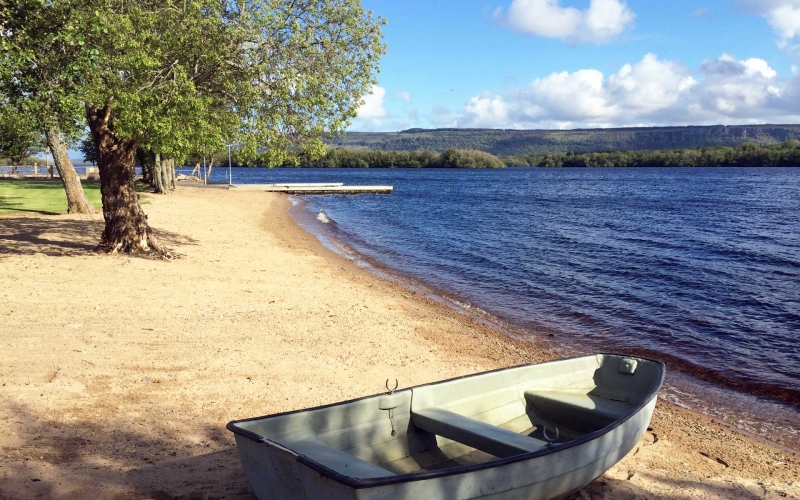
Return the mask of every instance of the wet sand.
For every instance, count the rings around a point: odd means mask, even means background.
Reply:
[[[330,403],[381,392],[387,377],[409,386],[495,368],[548,359],[554,355],[542,347],[514,340],[476,320],[399,285],[373,275],[323,247],[289,218],[284,195],[184,187],[170,197],[153,197],[145,209],[161,240],[182,256],[173,262],[92,254],[103,224],[98,218],[67,216],[0,216],[0,434],[0,498],[195,499],[253,499],[225,424],[230,420]],[[800,498],[800,461],[798,457],[748,439],[706,419],[660,402],[649,431],[629,456],[573,498],[607,499],[660,498]]]

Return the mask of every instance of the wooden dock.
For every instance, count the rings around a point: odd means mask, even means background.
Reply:
[[[271,192],[277,192],[290,194],[307,195],[344,194],[391,194],[393,190],[393,186],[346,186],[342,183],[288,183],[284,184],[239,184],[230,186],[231,189],[244,190],[253,190]]]

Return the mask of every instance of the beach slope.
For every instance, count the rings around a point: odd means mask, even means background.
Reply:
[[[511,338],[474,319],[362,269],[330,251],[291,220],[285,195],[184,187],[170,197],[154,197],[145,210],[161,241],[181,256],[172,262],[117,256],[100,256],[92,252],[103,226],[99,217],[18,215],[0,216],[0,426],[0,498],[193,499],[253,499],[225,423],[232,420],[314,406],[383,392],[385,379],[396,379],[404,387],[500,367],[545,360],[552,356],[546,349]],[[651,429],[628,457],[573,498],[800,498],[800,464],[797,457],[745,438],[699,416],[659,402]]]

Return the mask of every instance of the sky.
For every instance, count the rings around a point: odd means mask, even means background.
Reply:
[[[561,129],[602,127],[774,123],[800,123],[800,0],[362,0],[363,5],[389,22],[383,29],[388,50],[380,62],[379,82],[365,98],[350,131],[394,131],[412,128],[536,128]]]

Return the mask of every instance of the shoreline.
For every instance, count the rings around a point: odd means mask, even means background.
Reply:
[[[292,214],[293,209],[313,220],[313,214],[305,207],[294,204],[289,198],[293,195],[280,194],[284,199],[286,223],[296,224],[297,228],[312,237],[314,241],[308,243],[312,251],[338,263],[344,262],[350,265],[353,272],[366,273],[390,284],[399,286],[398,293],[405,291],[418,295],[418,299],[425,299],[428,304],[435,304],[455,313],[479,322],[500,336],[500,340],[513,341],[524,350],[528,350],[543,358],[538,361],[552,360],[571,352],[566,346],[546,346],[540,340],[537,344],[528,331],[479,308],[477,312],[462,306],[463,302],[459,298],[412,277],[406,276],[392,268],[361,254],[340,238],[327,234],[323,236],[331,241],[338,251],[327,246],[312,229],[308,228]],[[800,451],[728,423],[719,421],[715,417],[660,398],[655,412],[668,407],[670,413],[685,413],[688,418],[697,419],[709,425],[719,426],[728,431],[780,453],[788,453],[800,458]],[[684,376],[692,377],[692,375],[682,372]],[[365,265],[359,265],[357,261],[363,261]],[[749,396],[758,397],[754,394],[744,393]],[[778,401],[781,405],[787,403]]]
[[[375,275],[329,249],[292,220],[286,196],[183,187],[171,197],[152,197],[146,211],[161,240],[183,256],[172,263],[90,253],[103,226],[99,218],[64,216],[0,216],[0,302],[5,312],[0,337],[5,352],[0,362],[0,419],[9,431],[0,437],[0,498],[89,498],[124,500],[136,498],[252,500],[227,424],[231,420],[315,406],[382,392],[385,377],[398,378],[405,387],[511,365],[543,361],[549,354],[455,311],[448,306]],[[660,401],[649,430],[633,453],[572,498],[755,498],[800,498],[800,460]]]
[[[491,329],[503,335],[525,343],[533,348],[549,353],[568,354],[564,346],[553,347],[524,338],[531,332],[514,324],[499,316],[475,306],[461,297],[422,281],[360,253],[343,238],[316,231],[314,227],[319,225],[312,213],[303,204],[304,200],[298,199],[298,204],[291,200],[296,195],[284,195],[289,201],[287,212],[292,222],[302,230],[315,237],[323,249],[332,255],[354,264],[358,270],[399,285],[408,292],[412,292],[442,305],[451,310],[480,322]],[[543,327],[541,334],[560,333],[556,330]],[[330,245],[321,239],[329,240]],[[318,228],[322,231],[327,228]]]
[[[359,252],[337,229],[328,227],[317,221],[303,199],[287,195],[287,210],[291,221],[316,238],[320,244],[320,248],[341,259],[354,263],[357,269],[399,284],[405,289],[419,293],[459,313],[480,321],[505,336],[522,342],[544,353],[549,359],[588,354],[596,351],[571,347],[565,343],[571,340],[569,333],[542,325],[532,329],[515,324],[509,319],[483,309],[464,298],[408,275]],[[625,353],[662,360],[668,366],[668,379],[673,378],[672,383],[665,384],[660,401],[723,426],[734,432],[780,451],[800,455],[800,449],[725,421],[725,416],[707,414],[691,405],[691,401],[681,404],[676,395],[686,390],[697,390],[706,384],[717,399],[713,399],[711,394],[702,395],[694,394],[694,402],[701,401],[712,407],[724,398],[726,393],[739,398],[759,400],[762,405],[773,404],[789,412],[793,409],[792,402],[770,394],[764,395],[757,392],[742,391],[736,384],[729,382],[716,372],[706,373],[697,371],[698,367],[669,353],[638,349],[627,349]],[[663,394],[674,387],[677,391],[669,394],[673,401],[664,400]],[[784,424],[784,430],[792,430],[791,424]],[[734,412],[737,408],[730,406],[729,411]],[[675,377],[681,380],[676,385]],[[677,362],[680,368],[673,368]],[[678,374],[670,376],[670,371]],[[792,443],[798,443],[796,438]]]

